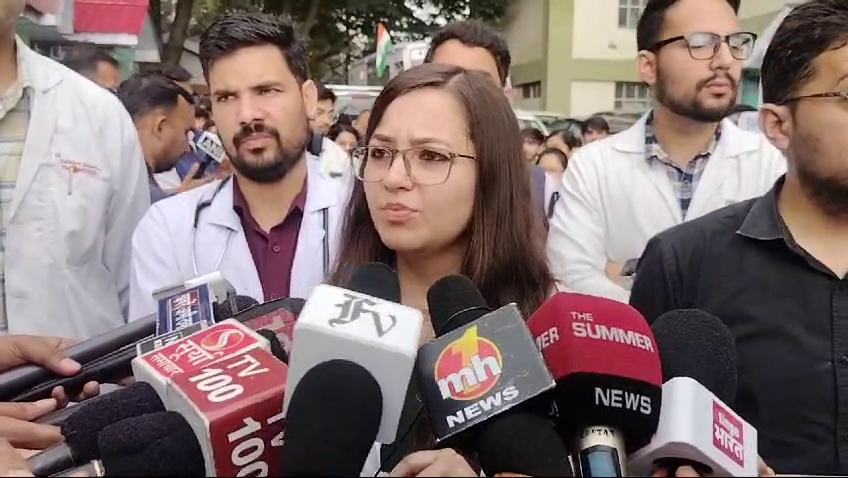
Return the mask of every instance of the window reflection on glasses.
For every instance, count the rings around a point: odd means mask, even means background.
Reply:
[[[690,34],[673,37],[656,43],[650,50],[656,51],[665,46],[680,41],[686,42],[691,58],[698,60],[710,60],[716,56],[722,43],[727,43],[731,54],[736,60],[747,60],[750,56],[752,52],[756,41],[757,35],[750,32],[739,32],[724,36],[709,32],[695,32]]]
[[[457,158],[477,159],[473,156],[451,152],[442,149],[429,147],[423,148],[412,148],[402,150],[381,146],[356,147],[351,154],[355,176],[363,182],[380,182],[386,177],[395,159],[400,156],[403,160],[407,175],[415,184],[424,185],[436,185],[446,182]]]

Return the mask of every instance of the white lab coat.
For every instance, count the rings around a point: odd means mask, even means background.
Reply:
[[[210,198],[221,181],[215,182],[157,202],[152,206],[139,224],[132,239],[131,289],[130,298],[130,320],[135,320],[157,311],[152,295],[154,290],[183,282],[196,276],[191,259],[196,252],[198,274],[204,274],[219,270],[240,295],[250,296],[259,302],[264,302],[264,295],[255,265],[244,234],[239,217],[233,208],[233,180],[229,180],[208,208],[201,212],[195,237],[192,230],[197,204]],[[306,209],[298,239],[292,272],[291,297],[307,298],[314,287],[325,280],[323,261],[324,234],[328,233],[329,257],[330,270],[334,266],[343,212],[351,190],[348,185],[339,180],[321,175],[319,158],[309,155],[308,161]],[[326,207],[329,232],[324,231],[322,211]],[[215,269],[223,254],[220,267]]]
[[[645,116],[629,129],[579,149],[571,159],[564,175],[558,202],[551,220],[547,244],[548,260],[556,279],[562,282],[567,290],[627,302],[630,293],[606,277],[604,270],[608,261],[621,263],[640,257],[649,239],[660,232],[683,222],[680,206],[664,167],[647,162],[645,150]],[[734,203],[763,195],[786,169],[784,156],[760,134],[743,131],[727,119],[722,122],[722,134],[699,182],[686,217],[690,220]]]
[[[9,216],[5,218],[5,292],[9,333],[59,336],[77,339],[85,339],[124,324],[127,312],[129,291],[130,240],[136,225],[150,205],[147,173],[136,130],[126,110],[113,94],[56,62],[36,53],[18,39],[17,45],[34,88],[29,126]]]

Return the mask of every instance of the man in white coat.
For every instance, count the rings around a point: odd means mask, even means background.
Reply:
[[[740,0],[653,0],[647,4],[637,27],[638,67],[642,79],[652,88],[655,104],[653,110],[625,132],[584,146],[573,156],[564,175],[560,197],[550,222],[547,250],[553,273],[567,290],[627,302],[629,295],[629,283],[637,262],[649,239],[663,230],[728,205],[764,194],[786,169],[784,156],[759,134],[743,131],[726,118],[736,104],[743,63],[752,52],[756,35],[741,31],[737,16]]]
[[[155,203],[139,224],[132,241],[131,320],[156,312],[153,291],[219,270],[239,293],[263,302],[283,297],[308,297],[313,287],[323,282],[335,259],[340,219],[349,191],[347,185],[320,172],[320,161],[306,151],[309,135],[308,118],[315,115],[317,100],[315,84],[309,79],[306,51],[290,23],[273,16],[258,14],[233,14],[220,17],[201,36],[199,53],[212,100],[212,115],[234,170],[234,176]]]
[[[0,217],[0,272],[0,333],[62,336],[71,339],[85,339],[125,323],[129,293],[130,239],[134,229],[149,205],[145,167],[136,131],[126,110],[113,94],[65,67],[30,50],[15,34],[17,21],[24,9],[25,0],[0,0]]]

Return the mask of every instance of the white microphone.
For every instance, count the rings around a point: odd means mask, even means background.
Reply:
[[[325,362],[338,359],[350,361],[367,370],[379,385],[384,400],[377,442],[390,443],[395,441],[406,392],[415,362],[423,321],[422,313],[416,309],[400,305],[400,292],[396,273],[382,264],[369,264],[359,267],[353,272],[348,289],[326,285],[316,287],[306,302],[294,328],[287,387],[292,393],[285,396],[284,413],[288,411],[290,399],[299,382],[309,370]]]

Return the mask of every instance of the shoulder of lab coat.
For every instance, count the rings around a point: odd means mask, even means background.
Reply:
[[[338,145],[333,141],[325,137],[323,139],[321,155],[318,158],[321,165],[320,170],[322,175],[327,177],[340,178],[348,177],[352,176],[352,169],[349,155]]]
[[[626,245],[633,254],[625,258],[613,258],[619,260],[638,258],[650,237],[674,225],[664,205],[640,205],[647,215],[641,230],[619,230],[622,214],[631,214],[633,198],[613,188],[615,184],[632,184],[634,188],[656,188],[645,174],[650,172],[650,164],[645,160],[644,145],[645,121],[644,117],[628,130],[580,148],[570,160],[560,186],[560,196],[551,219],[547,245],[548,259],[554,276],[568,290],[628,302],[629,292],[606,277],[604,269],[610,257],[607,247],[610,242]],[[786,164],[783,155],[760,134],[741,130],[728,120],[722,122],[722,135],[718,147],[722,152],[716,161],[734,161],[734,173],[738,176],[735,184],[738,201],[765,193],[779,176],[785,172]],[[607,231],[616,236],[607,238]]]
[[[193,224],[195,208],[204,198],[210,198],[222,180],[218,180],[156,202],[148,209],[136,228],[131,241],[132,252],[131,256],[129,321],[133,321],[156,312],[156,304],[152,296],[153,291],[171,285],[182,283],[184,279],[179,269],[180,258],[175,255],[180,251],[192,251],[191,245],[178,244],[181,240],[189,240],[185,235],[174,229],[174,225]]]
[[[17,44],[25,58],[28,66],[39,81],[44,81],[49,78],[62,78],[55,86],[55,94],[63,103],[60,109],[74,109],[70,114],[76,114],[83,125],[94,128],[101,139],[99,147],[105,152],[102,156],[107,164],[101,165],[110,171],[110,176],[114,179],[111,183],[111,196],[107,211],[105,238],[102,256],[103,265],[111,273],[125,318],[128,312],[130,264],[130,240],[136,225],[150,205],[147,172],[136,129],[127,111],[115,95],[62,65],[31,50],[18,40]]]

